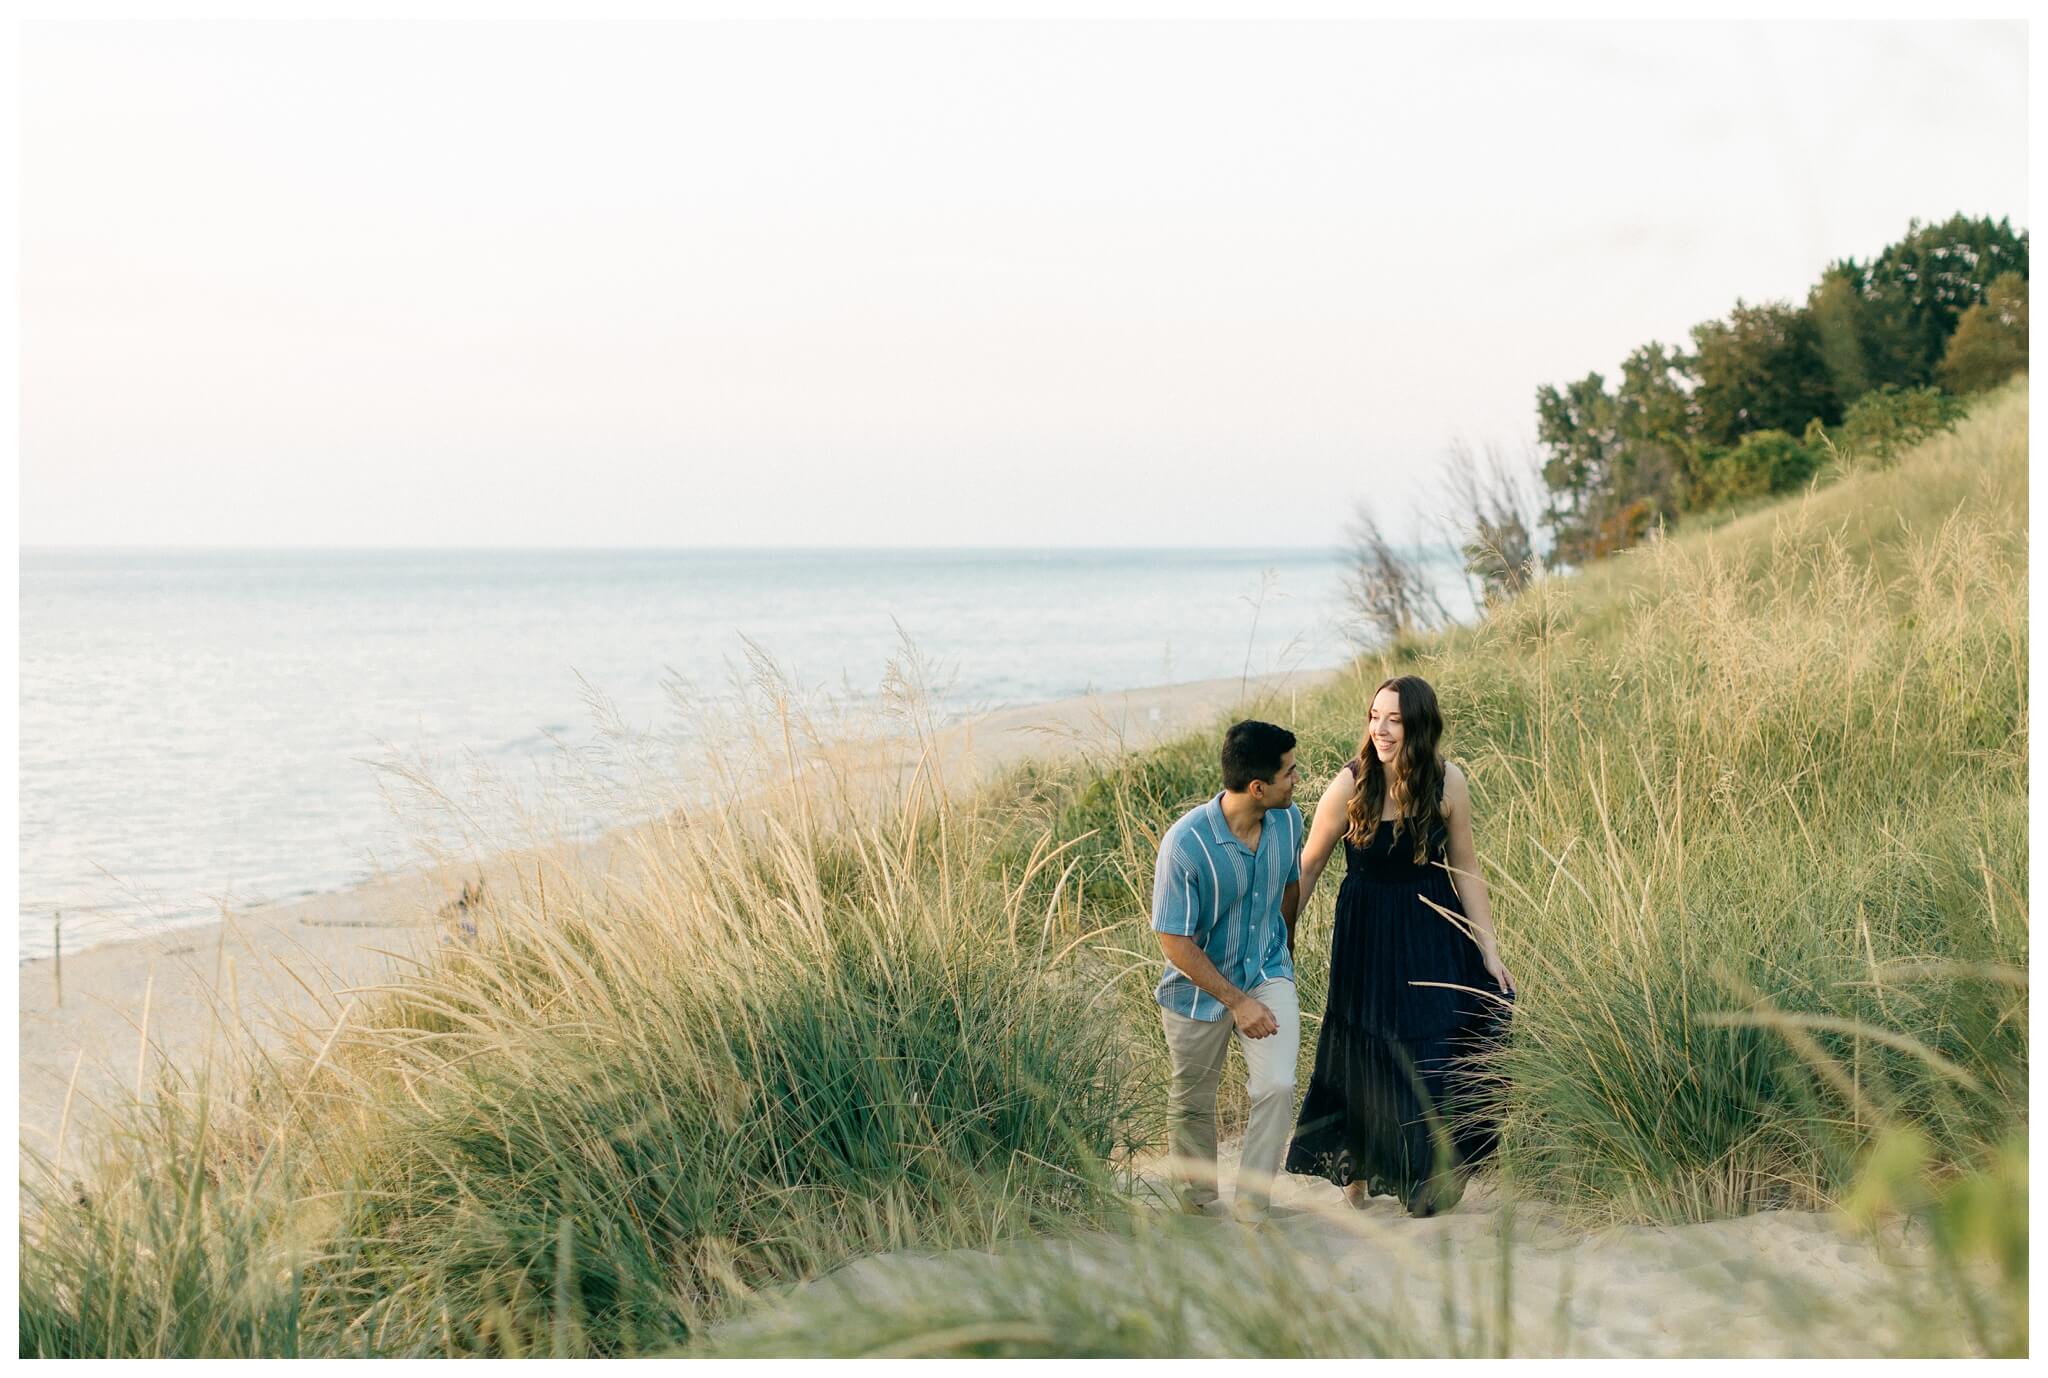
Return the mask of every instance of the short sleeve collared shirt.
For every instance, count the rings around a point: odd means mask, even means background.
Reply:
[[[1294,978],[1280,898],[1286,885],[1298,881],[1304,823],[1298,805],[1266,812],[1256,852],[1237,839],[1223,813],[1221,793],[1175,821],[1162,840],[1156,871],[1151,923],[1155,932],[1191,937],[1232,985],[1248,992],[1266,980]],[[1169,962],[1155,994],[1161,1007],[1188,1018],[1212,1022],[1227,1013],[1221,1002],[1202,990]]]

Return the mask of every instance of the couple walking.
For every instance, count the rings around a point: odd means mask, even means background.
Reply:
[[[1278,1170],[1328,1178],[1359,1208],[1373,1195],[1396,1195],[1413,1215],[1430,1215],[1456,1204],[1467,1170],[1492,1150],[1497,1134],[1476,1055],[1503,1036],[1514,983],[1498,957],[1487,894],[1474,854],[1469,796],[1463,775],[1437,752],[1443,724],[1434,691],[1418,676],[1385,680],[1374,695],[1358,753],[1325,788],[1304,844],[1294,734],[1269,723],[1246,721],[1229,729],[1222,749],[1223,791],[1176,821],[1161,840],[1151,918],[1168,964],[1157,991],[1172,1068],[1169,1114],[1177,1193],[1183,1209],[1199,1213],[1216,1200],[1216,1094],[1233,1034],[1246,1057],[1250,1111],[1237,1181],[1235,1214],[1250,1224],[1264,1221]],[[1341,837],[1348,864],[1336,902],[1327,999],[1310,1082],[1297,1120],[1293,1100],[1301,1024],[1293,966],[1296,922]]]

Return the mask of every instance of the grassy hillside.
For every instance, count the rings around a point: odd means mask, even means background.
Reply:
[[[1388,673],[1421,673],[1437,687],[1449,722],[1446,750],[1467,767],[1506,960],[1524,987],[1505,1077],[1514,1088],[1502,1169],[1520,1186],[1603,1217],[1693,1219],[1773,1205],[1824,1206],[1842,1191],[1874,1124],[1908,1117],[1959,1162],[2013,1125],[2024,1109],[2024,993],[2006,969],[2026,966],[2026,395],[2011,387],[1982,402],[1975,418],[1890,471],[1858,473],[1705,533],[1674,538],[1536,588],[1483,623],[1366,660],[1300,711],[1301,758],[1316,788],[1356,750],[1372,688]],[[1211,743],[1192,741],[1057,792],[1068,803],[1021,830],[1086,840],[1094,904],[1123,914],[1113,949],[1142,954],[1153,840],[1177,809],[1214,787]],[[1303,1008],[1318,1009],[1334,885],[1322,886],[1306,923]],[[1134,1043],[1152,1017],[1142,979],[1121,982]],[[1886,1030],[1883,1040],[1838,1031],[1850,1022]]]
[[[225,1096],[173,1083],[79,1191],[29,1187],[20,1292],[23,1354],[636,1353],[680,1343],[766,1288],[887,1247],[983,1245],[1014,1232],[1118,1217],[1117,1168],[1160,1139],[1164,1050],[1150,993],[1159,960],[1144,915],[1156,838],[1177,813],[1214,789],[1214,739],[1198,736],[1140,755],[1019,771],[963,803],[919,787],[887,818],[816,793],[764,829],[678,825],[645,840],[645,885],[546,873],[488,915],[481,935]],[[1679,537],[1534,589],[1484,622],[1372,657],[1297,706],[1304,765],[1317,786],[1354,751],[1373,685],[1397,669],[1432,679],[1450,721],[1446,749],[1468,768],[1504,955],[1524,989],[1502,1074],[1508,1129],[1498,1169],[1508,1185],[1598,1219],[1687,1219],[1871,1193],[1872,1145],[1886,1145],[1890,1188],[1968,1179],[2024,1127],[2026,1056],[2026,392],[2013,386],[1891,471],[1859,473],[1713,530]],[[1305,919],[1303,1010],[1321,1008],[1334,879]]]

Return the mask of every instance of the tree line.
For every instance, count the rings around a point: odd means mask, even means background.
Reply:
[[[2003,220],[1957,215],[1938,225],[1910,221],[1906,236],[1865,263],[1846,258],[1828,265],[1803,302],[1736,303],[1729,315],[1693,327],[1689,348],[1653,341],[1629,353],[1614,380],[1600,373],[1537,391],[1538,452],[1527,465],[1509,462],[1500,450],[1455,444],[1439,469],[1439,532],[1460,563],[1476,607],[1511,598],[1543,567],[1574,567],[1637,544],[1680,519],[1797,488],[1827,471],[1884,462],[1961,419],[1967,395],[1996,386],[2028,366],[2028,235]],[[1346,629],[1364,646],[1380,645],[1451,619],[1431,571],[1412,549],[1391,543],[1369,503],[1359,502],[1347,534]]]
[[[1957,215],[1937,225],[1911,221],[1906,236],[1866,262],[1846,258],[1828,265],[1803,302],[1737,302],[1729,315],[1694,326],[1688,347],[1652,341],[1629,353],[1614,379],[1599,373],[1537,391],[1538,435],[1552,565],[1577,565],[1640,542],[1652,529],[1683,517],[1800,486],[1830,460],[1885,459],[1912,441],[1955,424],[1963,395],[1994,386],[2027,366],[2028,235],[2003,220]]]

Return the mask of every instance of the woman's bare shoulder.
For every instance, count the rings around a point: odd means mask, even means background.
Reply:
[[[1443,764],[1444,788],[1444,797],[1446,804],[1454,808],[1464,806],[1469,800],[1469,787],[1464,771],[1453,761],[1445,760]]]

